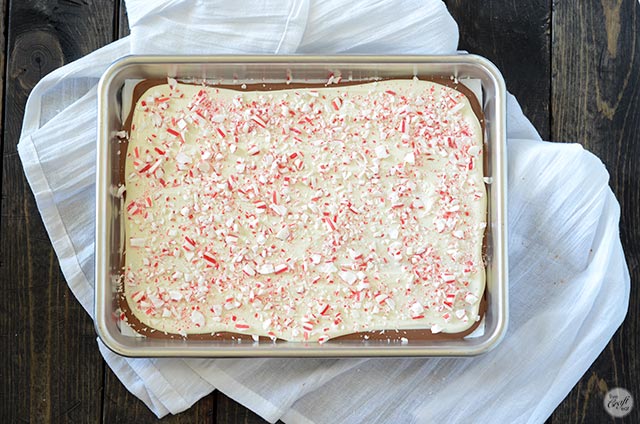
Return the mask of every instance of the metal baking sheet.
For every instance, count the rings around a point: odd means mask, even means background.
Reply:
[[[114,63],[101,77],[98,96],[98,132],[96,198],[95,322],[97,333],[106,346],[118,354],[131,357],[365,357],[388,356],[473,356],[489,351],[501,340],[506,331],[508,316],[506,177],[505,85],[502,76],[493,64],[480,56],[462,54],[451,56],[128,56]],[[117,313],[116,289],[120,277],[123,230],[121,199],[115,194],[119,165],[117,132],[122,128],[123,88],[127,80],[174,78],[212,83],[281,82],[288,78],[305,82],[326,81],[331,74],[355,80],[369,80],[376,78],[432,77],[437,76],[474,79],[480,81],[482,92],[482,104],[485,117],[485,150],[488,159],[484,174],[487,178],[488,210],[486,245],[486,288],[487,310],[484,317],[484,332],[481,336],[452,340],[429,340],[400,344],[384,341],[335,341],[322,344],[300,342],[252,343],[227,340],[155,339],[139,337],[120,328]]]

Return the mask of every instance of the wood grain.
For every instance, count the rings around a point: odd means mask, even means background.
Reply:
[[[621,204],[621,236],[632,278],[630,307],[626,320],[606,349],[556,411],[549,422],[555,423],[575,422],[584,423],[611,421],[602,406],[603,397],[607,390],[614,387],[624,387],[635,396],[636,406],[632,413],[618,422],[640,423],[640,364],[639,291],[636,282],[640,281],[640,184],[637,167],[640,151],[640,7],[637,1],[613,0],[586,0],[579,2],[558,2],[554,3],[553,24],[552,94],[551,105],[553,119],[552,130],[553,139],[571,142],[579,142],[599,157],[605,163],[610,174],[610,184]]]
[[[550,131],[550,113],[549,109],[550,91],[550,40],[551,0],[512,1],[500,0],[474,1],[460,0],[445,0],[448,9],[458,24],[460,33],[459,49],[489,58],[501,71],[506,81],[507,89],[514,94],[519,101],[526,115],[531,121],[544,139],[549,139]]]
[[[117,20],[118,24],[117,26],[118,30],[116,34],[117,38],[122,38],[130,34],[128,18],[125,5],[124,0],[115,0],[116,5],[118,5],[117,16]]]
[[[7,0],[0,0],[0,12],[2,16],[0,20],[0,94],[0,98],[4,100],[5,73],[6,71],[5,61],[6,55],[6,19],[4,19],[7,14],[8,3]],[[4,101],[0,103],[0,146],[2,146],[4,138],[1,129],[3,126],[3,107]],[[2,164],[0,160],[0,176],[1,174]]]
[[[70,292],[60,272],[59,267],[30,190],[26,182],[16,150],[26,98],[32,88],[45,74],[69,61],[82,56],[109,42],[113,17],[111,0],[88,2],[51,2],[31,0],[13,0],[8,6],[8,64],[4,96],[1,245],[0,284],[6,292],[0,299],[0,335],[3,342],[0,358],[2,369],[0,396],[0,422],[100,422],[102,364],[96,347],[95,334],[91,321]]]

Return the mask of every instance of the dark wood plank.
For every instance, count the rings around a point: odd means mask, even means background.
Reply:
[[[533,123],[544,139],[548,139],[550,126],[549,102],[550,92],[550,26],[551,0],[514,1],[498,0],[479,1],[456,0],[445,0],[449,10],[458,24],[460,33],[459,48],[486,57],[499,67],[505,78],[508,90],[517,97],[526,115]]]
[[[607,348],[555,412],[550,421],[554,423],[576,422],[587,423],[611,421],[603,408],[603,397],[607,390],[616,387],[625,387],[635,398],[636,406],[632,413],[619,422],[640,423],[640,345],[639,308],[640,292],[636,284],[640,279],[640,188],[637,165],[640,155],[640,6],[637,1],[585,0],[580,2],[555,2],[553,20],[552,137],[557,140],[579,142],[600,157],[607,166],[611,177],[610,183],[621,204],[621,235],[632,277],[630,308],[626,320]]]
[[[33,86],[48,72],[111,41],[113,20],[113,0],[92,1],[57,1],[15,0],[10,2],[8,13],[8,62],[4,96],[1,244],[0,284],[8,294],[0,298],[0,337],[3,347],[0,352],[2,374],[0,390],[0,422],[100,422],[100,415],[103,366],[96,346],[94,329],[91,321],[70,292],[60,272],[56,258],[38,212],[30,189],[26,183],[16,149],[26,99]]]
[[[5,67],[7,50],[5,34],[6,34],[6,20],[8,9],[8,4],[7,0],[0,0],[0,14],[2,19],[0,19],[0,99],[4,99],[4,92],[6,69],[6,65]],[[4,100],[0,104],[0,122],[3,118],[3,106]],[[0,131],[0,145],[2,144],[3,136],[2,131]],[[0,129],[3,127],[1,123],[0,124]],[[0,161],[0,171],[2,166]]]
[[[125,0],[114,0],[119,4],[118,13],[118,30],[117,34],[116,34],[118,38],[122,38],[130,34],[128,18],[126,11],[126,7],[124,1]]]
[[[105,396],[103,408],[103,423],[134,423],[141,424],[158,422],[172,424],[213,423],[215,419],[215,395],[210,395],[202,399],[195,405],[186,411],[176,415],[169,415],[160,420],[137,398],[128,392],[109,368],[106,367],[105,382]]]

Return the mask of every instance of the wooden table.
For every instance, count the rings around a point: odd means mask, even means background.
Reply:
[[[0,0],[2,15],[0,37],[3,146],[2,173],[0,280],[6,295],[0,298],[0,423],[29,422],[71,422],[140,423],[157,421],[150,411],[124,388],[103,362],[97,348],[92,322],[68,289],[35,204],[16,151],[25,102],[32,87],[47,73],[129,33],[123,3],[118,0]],[[621,233],[634,283],[640,276],[640,187],[638,183],[638,161],[640,157],[640,6],[636,0],[526,1],[487,0],[481,1],[447,0],[447,5],[460,26],[461,48],[491,58],[503,72],[509,89],[519,98],[525,112],[545,139],[579,142],[602,159],[611,173],[611,184],[622,205]],[[633,284],[628,318],[604,351],[548,421],[552,423],[578,422],[597,423],[613,420],[603,410],[602,399],[609,387],[625,387],[640,401],[639,292]],[[167,417],[162,422],[258,423],[262,419],[222,394],[214,392],[180,415]],[[640,423],[640,407],[621,422]]]

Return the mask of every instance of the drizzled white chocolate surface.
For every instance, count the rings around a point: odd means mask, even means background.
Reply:
[[[132,315],[149,329],[179,335],[231,332],[296,341],[324,341],[337,336],[372,330],[429,329],[433,333],[459,333],[476,323],[485,280],[482,249],[486,218],[486,196],[483,178],[482,130],[467,98],[459,91],[436,83],[414,79],[382,81],[357,85],[263,91],[236,90],[181,84],[173,80],[150,88],[134,105],[124,172],[126,190],[124,295]]]

